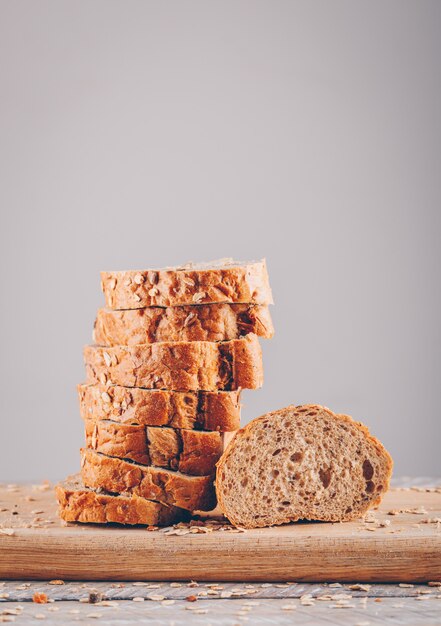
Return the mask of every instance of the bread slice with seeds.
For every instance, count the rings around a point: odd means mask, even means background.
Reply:
[[[109,419],[122,423],[139,424],[147,426],[169,426],[175,428],[197,429],[224,432],[237,430],[240,425],[240,391],[205,392],[201,391],[184,392],[165,390],[153,390],[101,384],[80,384],[78,388],[81,418],[94,420]]]
[[[222,259],[211,263],[201,264],[188,264],[181,267],[109,272],[101,272],[101,284],[107,307],[114,309],[135,309],[156,306],[164,307],[213,303],[239,303],[268,305],[273,303],[265,260],[254,262],[236,262],[231,259]]]
[[[183,509],[166,505],[134,495],[126,494],[119,494],[115,495],[85,487],[78,474],[67,478],[64,482],[57,485],[55,489],[59,507],[59,514],[62,519],[68,522],[94,523],[98,524],[115,523],[133,525],[141,524],[145,525],[166,526],[188,519],[189,513]]]
[[[215,391],[220,390],[236,390],[242,388],[255,389],[261,387],[263,380],[262,352],[257,336],[252,333],[242,338],[225,342],[164,342],[131,346],[115,346],[111,347],[89,346],[84,347],[84,355],[88,382],[99,382],[103,377],[117,385],[158,389]]]
[[[223,438],[219,432],[208,432],[193,430],[156,427],[146,427],[142,425],[123,424],[109,420],[90,420],[85,420],[86,447],[110,456],[130,460],[145,465],[150,465],[179,471],[185,474],[200,476],[214,474],[216,470],[216,464],[223,452]]]
[[[192,476],[156,467],[146,466],[112,457],[106,456],[91,449],[81,449],[81,474],[84,485],[96,489],[100,488],[111,493],[129,493],[191,511],[196,510],[208,511],[213,509],[216,503],[213,480],[214,476]]]
[[[289,407],[265,415],[251,422],[237,433],[218,463],[216,486],[218,502],[224,514],[233,524],[247,528],[276,525],[298,520],[345,521],[361,517],[371,507],[379,503],[388,488],[392,470],[392,459],[379,441],[370,435],[368,429],[348,416],[335,414],[327,408],[316,405]]]
[[[228,341],[252,333],[264,338],[271,338],[274,333],[271,317],[267,306],[244,304],[212,304],[206,305],[171,307],[154,307],[130,310],[99,309],[95,323],[94,334],[94,342],[99,345],[110,346],[176,341]]]

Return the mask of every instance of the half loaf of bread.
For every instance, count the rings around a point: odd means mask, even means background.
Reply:
[[[232,523],[247,528],[269,526],[300,520],[344,521],[362,517],[371,506],[377,505],[388,488],[392,470],[392,459],[378,440],[371,436],[367,428],[345,415],[338,415],[324,407],[316,405],[292,406],[267,414],[251,422],[237,433],[218,463],[216,486],[218,502],[223,512]]]

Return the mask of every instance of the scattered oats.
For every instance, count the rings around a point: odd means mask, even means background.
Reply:
[[[172,582],[171,584],[170,582],[170,587],[173,588],[178,588],[182,587],[182,583],[176,582]]]
[[[367,526],[364,530],[372,532],[375,532],[376,528],[368,527]]]
[[[4,593],[0,593],[0,599],[6,599],[10,597],[10,594],[5,592]]]
[[[63,585],[65,584],[63,580],[59,579],[56,579],[49,581],[49,584],[52,585]]]
[[[368,621],[361,621],[363,622],[358,622],[354,625],[357,626],[369,626],[370,624],[370,622]]]
[[[349,608],[356,608],[355,605],[351,604],[343,603],[336,603],[338,604],[330,605],[329,604],[330,608],[348,609]]]
[[[80,610],[78,609],[72,609],[67,612],[70,614],[79,614],[80,612]]]
[[[266,588],[273,587],[273,585],[269,583],[264,583],[260,586],[263,588]]]
[[[391,523],[390,520],[382,520],[384,521],[380,521],[378,524],[379,527],[388,527],[390,524]]]
[[[223,598],[230,598],[232,596],[232,592],[228,591],[223,591],[220,593],[220,597]]]
[[[34,593],[32,600],[35,603],[41,604],[45,604],[48,602],[48,598],[46,594],[44,593],[43,593],[38,592]]]
[[[161,604],[167,606],[175,604],[175,600],[171,599],[167,599],[163,601],[162,600]]]
[[[104,600],[99,603],[98,602],[99,606],[110,607],[117,607],[119,606],[119,602],[111,600]]]
[[[328,585],[330,586],[328,587],[334,588],[338,588],[343,586],[339,583],[332,583]]]
[[[354,584],[347,587],[351,590],[358,591],[369,591],[371,587],[371,585],[367,584]]]
[[[416,596],[414,599],[418,601],[423,601],[430,600],[431,598],[430,596],[426,596],[422,595],[424,596]]]
[[[281,606],[281,609],[285,611],[290,611],[296,609],[296,605],[294,604],[286,604]]]
[[[419,523],[426,524],[441,524],[441,518],[426,518],[420,521],[422,522]]]
[[[90,613],[86,615],[87,618],[98,619],[102,617],[102,614],[100,613]]]
[[[143,602],[145,601],[144,597],[136,596],[132,598],[132,601],[135,602]]]
[[[48,609],[48,611],[52,612],[56,612],[59,611],[59,607],[55,606],[49,606]]]
[[[25,495],[25,500],[29,502],[32,502],[37,500],[33,497],[29,495],[27,495],[26,497]]]
[[[79,602],[82,603],[89,603],[89,598],[87,597],[81,597],[83,598],[79,598]]]
[[[109,367],[111,366],[112,360],[111,356],[108,352],[104,351],[103,354],[103,356],[106,366]],[[110,398],[109,396],[109,400],[110,402]]]
[[[417,589],[416,592],[419,595],[423,595],[432,594],[432,590],[431,589],[419,588],[421,589]]]
[[[195,581],[190,581],[187,585],[187,587],[192,587],[190,588],[197,587],[199,586],[199,583]]]
[[[399,586],[401,588],[413,588],[414,586],[414,584],[406,583],[399,583],[398,587]]]
[[[161,595],[155,595],[153,594],[146,597],[149,597],[147,598],[153,601],[161,601],[165,599],[165,596]]]
[[[4,622],[4,623],[8,622],[12,622],[15,621],[15,616],[4,616],[0,615],[0,622]]]
[[[132,582],[134,583],[130,583],[134,586],[144,586],[150,588],[150,589],[155,588],[159,588],[159,585],[153,585],[153,587],[150,583],[144,582]]]
[[[17,608],[4,609],[1,613],[1,615],[20,615],[23,610],[23,607],[15,607]]]
[[[15,530],[11,528],[0,528],[0,534],[4,535],[11,536],[15,535]]]
[[[42,620],[46,619],[45,615],[40,613],[38,614],[34,614],[33,616],[35,619]]]
[[[441,587],[441,581],[430,581],[426,584],[431,587]]]

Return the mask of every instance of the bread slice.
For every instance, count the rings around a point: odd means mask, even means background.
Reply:
[[[68,522],[96,523],[100,524],[111,523],[128,524],[132,525],[141,524],[145,525],[166,526],[188,519],[189,515],[188,511],[133,495],[128,494],[114,495],[91,489],[84,486],[79,475],[75,475],[68,478],[56,486],[56,495],[59,505],[59,514],[62,519]]]
[[[292,406],[267,414],[251,422],[237,433],[218,463],[216,489],[219,505],[226,516],[233,524],[247,528],[276,525],[299,520],[345,521],[361,517],[371,507],[378,504],[388,488],[392,470],[392,459],[379,441],[370,435],[368,429],[348,416],[335,414],[327,408],[316,405]]]
[[[223,448],[222,434],[215,432],[208,432],[192,430],[155,427],[146,427],[142,425],[123,424],[107,420],[96,421],[88,419],[85,423],[86,447],[110,456],[130,460],[145,465],[150,465],[179,471],[185,474],[200,476],[214,474],[216,470],[216,464],[222,454]]]
[[[85,485],[95,489],[100,488],[111,493],[131,493],[139,496],[191,511],[196,510],[208,511],[213,509],[216,503],[213,480],[213,476],[189,476],[182,473],[154,467],[146,466],[107,456],[90,449],[81,449],[81,475]]]
[[[147,426],[169,426],[175,428],[197,429],[224,432],[237,430],[240,425],[240,391],[220,392],[181,392],[165,390],[153,390],[98,384],[80,384],[78,388],[81,418],[94,420],[109,419],[122,423],[139,424]]]
[[[241,388],[255,389],[260,387],[263,382],[262,352],[256,335],[250,334],[240,339],[220,343],[208,342],[164,342],[131,346],[116,346],[112,347],[86,346],[84,352],[87,378],[88,382],[99,382],[103,377],[115,384],[123,386],[191,391],[196,390],[214,391],[219,390],[235,390]]]
[[[181,267],[110,272],[101,272],[101,284],[107,306],[114,309],[135,309],[154,306],[168,307],[173,306],[215,303],[251,303],[267,305],[273,303],[265,260],[243,263],[235,262],[231,259],[224,259],[206,264],[188,264]]]
[[[236,339],[251,332],[265,338],[271,338],[274,333],[271,317],[267,306],[243,304],[213,304],[207,305],[169,307],[165,308],[157,307],[129,310],[98,309],[94,332],[94,342],[99,345],[110,346],[175,341],[226,341]]]

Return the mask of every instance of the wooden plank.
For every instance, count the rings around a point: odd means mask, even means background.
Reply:
[[[64,625],[78,621],[82,623],[104,623],[110,626],[123,626],[148,622],[160,626],[170,626],[170,624],[190,624],[194,626],[229,626],[242,623],[288,626],[295,624],[313,626],[324,624],[338,626],[377,626],[391,623],[416,626],[440,623],[441,599],[435,597],[419,602],[413,598],[386,598],[379,602],[374,599],[365,601],[349,599],[344,602],[314,602],[312,606],[298,601],[274,600],[201,600],[191,603],[183,601],[177,601],[171,604],[165,604],[161,601],[143,602],[122,601],[113,606],[94,605],[63,601],[52,604],[39,605],[31,603],[21,604],[15,624],[28,624],[33,619],[42,619],[47,626]],[[7,603],[7,611],[14,611],[18,605],[14,603]],[[0,603],[0,622],[2,609],[5,610],[5,605]]]
[[[394,598],[432,596],[441,595],[441,589],[423,584],[406,584],[402,586],[395,584],[368,584],[360,585],[332,583],[230,583],[226,582],[210,583],[197,583],[193,581],[179,583],[153,582],[102,582],[98,581],[88,582],[64,582],[64,584],[53,584],[41,581],[0,581],[0,598],[8,601],[31,602],[35,593],[44,593],[52,601],[63,601],[86,600],[90,597],[100,596],[109,600],[124,601],[139,597],[149,600],[152,596],[159,595],[165,599],[184,600],[191,594],[200,599],[216,600],[221,599],[279,599],[284,600],[297,599],[306,595],[314,598],[332,595],[349,594],[355,598]]]
[[[56,507],[52,491],[28,487],[14,487],[0,489],[1,527],[14,529],[14,535],[0,534],[0,578],[87,580],[157,580],[294,581],[340,581],[393,582],[441,580],[441,523],[422,523],[428,520],[441,519],[441,493],[434,491],[391,490],[375,515],[376,522],[367,524],[360,521],[342,524],[303,523],[237,533],[217,531],[205,534],[168,535],[161,531],[148,532],[143,528],[64,525],[56,518]],[[390,510],[416,511],[420,513],[405,512],[392,516],[387,514]],[[388,521],[390,526],[380,527]]]

